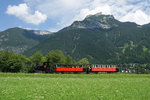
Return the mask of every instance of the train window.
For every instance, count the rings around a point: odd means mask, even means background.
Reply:
[[[114,68],[117,66],[113,65]]]

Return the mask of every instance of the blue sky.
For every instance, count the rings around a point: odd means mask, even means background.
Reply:
[[[140,25],[150,23],[150,0],[0,0],[0,31],[6,30],[6,29],[14,27],[18,27],[30,29],[45,30],[53,31],[57,31],[71,24],[73,21],[78,20],[83,20],[87,15],[91,14],[95,14],[101,12],[104,14],[109,14],[114,15],[115,18],[123,22],[127,21],[134,22]]]

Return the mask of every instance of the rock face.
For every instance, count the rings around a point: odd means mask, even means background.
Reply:
[[[86,17],[83,21],[76,21],[68,28],[74,28],[89,29],[99,29],[97,28],[105,29],[109,29],[113,27],[118,27],[117,22],[118,24],[118,21],[114,19],[115,18],[111,15],[105,15],[97,14],[95,15],[90,15]]]
[[[35,30],[34,29],[34,33],[38,35],[46,35],[53,34],[53,32],[47,31]]]

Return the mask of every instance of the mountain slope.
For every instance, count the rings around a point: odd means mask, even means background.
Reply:
[[[138,63],[149,62],[150,56],[150,31],[149,24],[142,26],[140,26],[134,23],[128,22],[120,22],[115,19],[112,15],[107,15],[95,14],[97,15],[92,15],[87,17],[82,21],[77,21],[72,24],[72,25],[61,30],[54,35],[48,38],[37,45],[28,51],[24,53],[29,56],[30,55],[37,51],[41,51],[43,54],[47,54],[50,50],[54,50],[58,49],[63,51],[66,54],[68,54],[72,56],[77,60],[81,58],[86,57],[90,60],[91,63],[126,63]]]
[[[22,53],[26,50],[36,45],[41,41],[47,37],[46,35],[40,35],[34,34],[34,30],[29,30],[18,28],[12,28],[5,31],[1,32],[0,33],[0,50],[5,50],[16,53]]]

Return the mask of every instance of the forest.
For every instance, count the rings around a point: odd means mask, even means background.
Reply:
[[[49,53],[47,55],[43,56],[39,51],[33,54],[32,56],[28,57],[25,56],[21,54],[17,54],[6,51],[0,51],[0,72],[10,72],[17,73],[15,72],[27,73],[31,73],[33,72],[33,68],[36,66],[42,65],[45,62],[49,62],[51,66],[54,66],[56,64],[91,64],[87,58],[83,58],[77,61],[73,59],[74,58],[69,55],[65,55],[61,50],[51,50],[53,51],[49,51]],[[140,73],[150,73],[150,63],[121,63],[123,62],[116,64],[117,66],[120,70],[120,72],[135,73],[139,74]]]
[[[75,61],[70,55],[66,55],[65,57],[64,53],[60,50],[52,50],[54,51],[50,51],[47,55],[43,56],[40,52],[36,52],[36,53],[29,57],[27,57],[21,54],[17,54],[6,51],[0,51],[0,72],[16,72],[31,73],[33,71],[33,67],[40,65],[41,65],[45,62],[49,62],[51,65],[60,64],[89,64],[89,62],[87,58],[83,58],[78,61]]]

